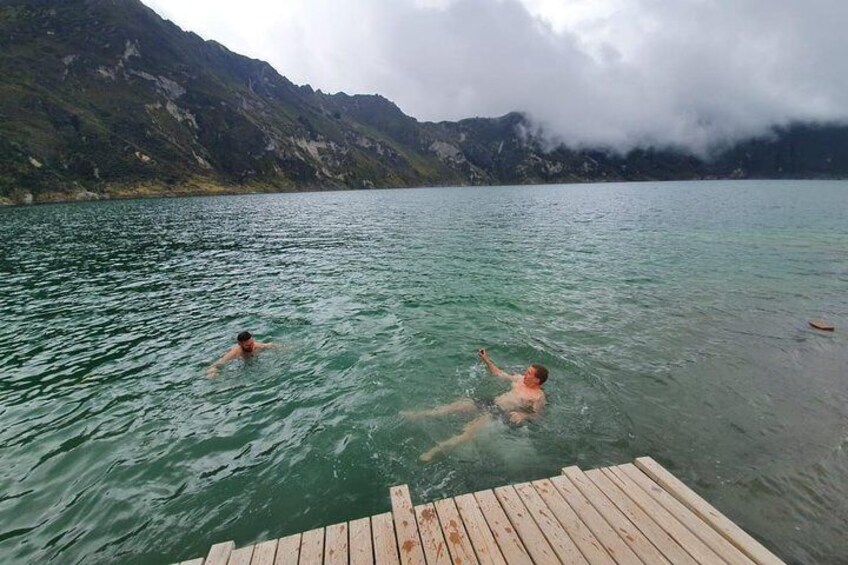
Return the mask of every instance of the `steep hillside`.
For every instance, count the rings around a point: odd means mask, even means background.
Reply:
[[[722,177],[848,177],[848,127],[799,126],[733,148],[709,162],[674,151],[639,150],[622,157],[603,151],[573,151],[563,146],[550,152],[519,112],[494,119],[471,119],[453,123],[420,123],[380,96],[331,95],[293,84],[266,63],[232,53],[223,46],[183,31],[136,0],[4,0],[0,5],[0,200],[7,202],[41,201],[137,195],[204,193],[229,191],[352,188],[461,184],[484,184]]]

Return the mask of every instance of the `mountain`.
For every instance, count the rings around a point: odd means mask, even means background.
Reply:
[[[676,150],[642,149],[622,155],[603,150],[573,150],[563,146],[551,148],[522,114],[436,123],[420,123],[383,97],[325,93],[291,83],[266,63],[232,53],[223,46],[182,30],[136,0],[0,0],[0,201],[5,203],[151,195],[437,185],[542,183],[611,180],[657,180],[711,178],[848,177],[848,127],[798,124],[732,147],[708,160]]]

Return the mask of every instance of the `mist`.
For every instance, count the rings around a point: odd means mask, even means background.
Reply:
[[[848,2],[833,0],[792,1],[788,0],[602,0],[598,1],[502,0],[296,0],[279,5],[264,0],[171,2],[150,0],[146,4],[184,28],[220,42],[237,52],[266,60],[291,80],[330,92],[379,93],[419,120],[435,121],[498,116],[513,111],[524,112],[549,141],[577,147],[606,147],[623,152],[636,147],[679,147],[702,154],[748,137],[767,135],[775,127],[797,122],[840,123],[848,121],[848,36]]]

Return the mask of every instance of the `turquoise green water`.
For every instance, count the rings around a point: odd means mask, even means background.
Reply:
[[[418,502],[557,473],[565,464],[586,467],[621,463],[646,453],[655,457],[788,561],[837,563],[848,555],[848,182],[718,182],[478,188],[319,193],[74,204],[0,210],[0,562],[161,563],[202,555],[212,543],[228,539],[243,544],[388,510],[388,487],[407,482]],[[412,423],[397,418],[400,409],[430,406],[466,395],[487,398],[503,388],[475,362],[474,351],[484,345],[505,368],[517,370],[534,361],[550,367],[549,410],[541,421],[516,431],[494,423],[475,442],[426,467],[417,455],[461,429],[463,417]],[[204,370],[243,328],[291,348],[227,366],[217,381],[205,379]],[[826,318],[838,327],[833,335],[807,330],[810,318]]]

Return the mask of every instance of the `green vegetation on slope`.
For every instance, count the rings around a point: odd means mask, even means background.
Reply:
[[[671,150],[636,150],[624,156],[601,150],[574,151],[564,146],[550,150],[532,131],[522,114],[514,113],[498,118],[422,124],[381,96],[330,95],[291,83],[266,63],[234,54],[219,44],[183,31],[135,0],[9,0],[0,5],[0,202],[57,200],[84,197],[233,192],[237,191],[469,184],[484,184],[732,177],[842,177],[848,175],[848,128],[800,126],[777,132],[771,139],[746,142],[709,161]]]

